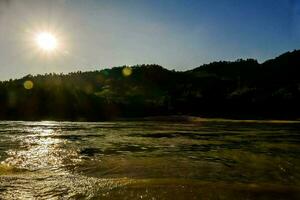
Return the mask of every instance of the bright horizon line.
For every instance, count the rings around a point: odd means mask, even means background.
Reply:
[[[216,62],[234,62],[240,59],[245,60],[249,59],[253,59],[257,61],[260,64],[262,64],[268,61],[276,58],[286,53],[290,53],[295,51],[299,51],[300,49],[295,49],[293,50],[285,51],[274,57],[263,60],[265,61],[260,61],[256,58],[246,57],[248,58],[240,58],[233,60],[218,60],[207,63],[204,63],[198,66],[190,68],[191,69],[180,70],[172,69],[165,67],[162,65],[155,63],[148,63],[129,65],[125,65],[127,64],[116,66],[109,66],[97,69],[85,70],[81,70],[65,72],[57,72],[51,71],[53,72],[47,72],[43,74],[38,73],[32,74],[27,74],[20,77],[15,78],[11,78],[4,80],[0,80],[0,82],[5,82],[11,80],[16,80],[21,79],[29,75],[35,76],[40,75],[45,75],[53,73],[56,74],[68,75],[69,73],[84,72],[82,73],[88,72],[92,72],[99,71],[107,69],[112,69],[118,67],[122,67],[127,66],[132,67],[136,67],[140,65],[157,65],[162,67],[166,69],[171,71],[174,70],[178,72],[182,72],[189,71],[202,66],[205,65]]]

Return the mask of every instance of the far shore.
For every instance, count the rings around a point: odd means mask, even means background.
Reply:
[[[179,122],[177,123],[184,122],[189,123],[212,122],[225,122],[248,123],[300,123],[300,118],[296,119],[279,119],[273,118],[275,119],[267,118],[250,118],[218,117],[205,117],[186,115],[168,115],[164,116],[159,116],[137,117],[129,117],[117,118],[98,120],[91,120],[83,118],[77,119],[76,120],[70,119],[1,119],[0,122],[10,121],[23,122],[21,121],[30,122],[92,122],[108,122],[129,121],[146,121],[169,122]]]

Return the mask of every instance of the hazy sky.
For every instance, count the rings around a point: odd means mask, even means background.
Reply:
[[[156,63],[170,69],[183,70],[194,68],[204,63],[221,60],[235,60],[239,58],[257,58],[260,62],[290,50],[299,49],[300,45],[300,0],[0,0],[0,80],[5,80],[11,78],[18,78],[28,74],[43,74],[47,72],[64,72],[93,70],[127,64],[128,65],[147,63]],[[49,31],[57,36],[59,43],[59,48],[53,53],[46,55],[39,50],[34,40],[36,34],[42,31]]]

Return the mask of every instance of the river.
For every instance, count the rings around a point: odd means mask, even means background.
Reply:
[[[191,122],[169,121],[130,121],[108,122],[63,122],[43,121],[39,122],[5,121],[0,122],[0,199],[149,199],[153,200],[166,199],[300,199],[300,123],[289,121],[253,121],[215,120],[203,119]]]

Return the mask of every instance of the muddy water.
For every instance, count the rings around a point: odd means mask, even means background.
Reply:
[[[66,122],[0,122],[0,199],[152,199],[300,199],[300,123],[285,121],[251,121],[207,120],[203,119],[193,122],[182,122],[132,121],[88,123]]]

